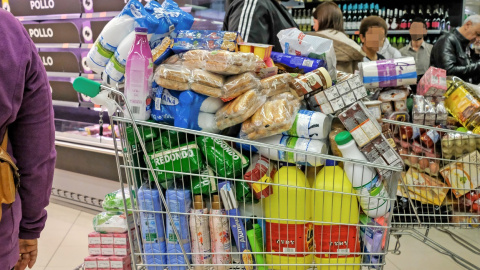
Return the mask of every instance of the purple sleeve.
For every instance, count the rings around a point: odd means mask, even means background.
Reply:
[[[33,239],[38,238],[45,225],[47,214],[45,208],[49,203],[56,157],[55,144],[55,136],[52,101],[52,97],[46,71],[34,45],[23,27],[23,34],[27,36],[25,53],[26,63],[23,86],[24,90],[18,113],[15,120],[9,127],[10,140],[14,155],[21,175],[19,193],[22,203],[22,216],[19,235],[20,239]]]

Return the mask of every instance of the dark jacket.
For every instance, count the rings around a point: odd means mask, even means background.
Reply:
[[[3,211],[0,223],[0,269],[12,269],[19,257],[18,239],[38,239],[48,217],[45,208],[49,202],[53,177],[56,153],[55,148],[55,139],[52,101],[52,97],[46,71],[34,45],[23,25],[8,12],[0,8],[0,48],[0,137],[2,138],[8,126],[9,139],[8,151],[14,158],[21,174],[19,187],[15,202],[11,206],[1,205]]]
[[[467,39],[456,29],[451,32],[443,34],[435,44],[433,47],[431,55],[431,65],[435,67],[444,69],[447,71],[447,75],[452,76],[457,76],[466,81],[478,84],[480,81],[480,62],[472,62],[469,55],[466,52],[471,40]]]
[[[244,40],[246,42],[266,44],[274,45],[273,51],[283,52],[277,36],[278,32],[282,30],[294,27],[298,27],[294,20],[285,7],[275,0],[234,0],[229,7],[225,15],[223,27],[223,31],[238,31]]]

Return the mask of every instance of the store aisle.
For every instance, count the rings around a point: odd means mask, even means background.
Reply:
[[[83,258],[88,256],[88,242],[87,236],[92,230],[92,220],[95,214],[78,210],[58,204],[52,203],[47,207],[48,215],[46,226],[39,241],[39,256],[36,264],[32,270],[73,270],[83,263]]]
[[[52,202],[47,208],[49,217],[45,228],[39,241],[39,257],[33,270],[71,270],[75,269],[83,262],[83,258],[88,255],[87,242],[87,234],[92,231],[92,220],[94,216],[93,212],[86,212]],[[420,242],[410,237],[405,236],[401,238],[401,255],[388,255],[385,270],[430,269],[443,270],[462,269],[447,256],[440,255]],[[431,230],[430,235],[434,240],[450,248],[455,252],[469,259],[473,262],[478,261],[478,256],[461,248],[446,235],[435,230]],[[471,240],[471,243],[480,246],[480,230],[474,229],[472,230],[454,230],[465,238]],[[395,243],[395,238],[392,238],[391,247],[392,249]]]

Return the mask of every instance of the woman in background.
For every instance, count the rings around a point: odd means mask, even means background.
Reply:
[[[344,33],[343,16],[341,9],[333,2],[325,2],[319,5],[318,5],[314,13],[314,28],[316,32],[309,34],[311,35],[318,36],[333,40],[334,44],[334,48],[337,60],[337,64],[336,69],[340,71],[351,73],[358,69],[358,63],[362,61],[365,55],[360,46],[353,41]]]

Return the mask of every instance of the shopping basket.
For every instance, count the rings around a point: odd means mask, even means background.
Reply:
[[[368,162],[298,150],[286,147],[175,127],[154,122],[133,120],[130,116],[131,109],[122,92],[78,77],[74,84],[75,90],[92,97],[92,101],[108,109],[112,126],[118,126],[118,134],[113,134],[120,182],[124,193],[124,183],[128,184],[128,191],[137,197],[130,209],[125,202],[125,212],[133,214],[127,216],[134,221],[129,236],[133,269],[306,269],[360,269],[364,267],[382,269],[385,263],[391,229],[391,215],[402,168],[381,165]],[[363,174],[365,170],[381,169],[391,171],[391,177],[375,183],[385,185],[386,196],[381,198],[372,193],[357,195],[342,169],[337,162],[361,165],[352,173]],[[363,214],[358,200],[376,205],[386,203],[390,205],[385,214],[374,219]],[[269,153],[278,160],[254,154],[261,149]]]
[[[467,269],[480,269],[478,263],[470,262],[428,237],[429,229],[433,228],[448,235],[456,242],[475,254],[480,255],[480,249],[455,233],[452,229],[480,229],[480,203],[478,199],[480,192],[480,140],[480,135],[441,128],[383,119],[384,124],[393,134],[401,156],[408,168],[404,171],[397,192],[397,200],[394,210],[392,223],[393,233],[397,238],[397,243],[394,253],[399,254],[399,236],[404,235],[409,235],[423,242],[437,251],[448,256]],[[427,229],[424,234],[418,229]]]

